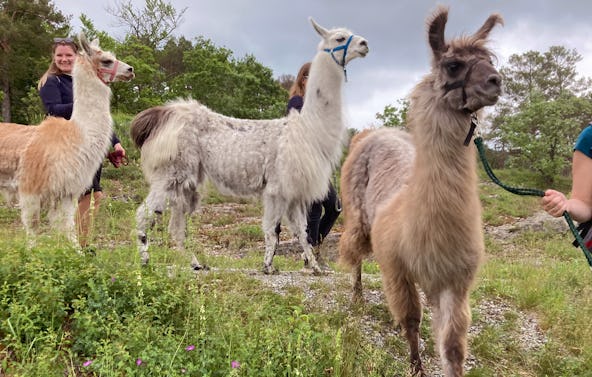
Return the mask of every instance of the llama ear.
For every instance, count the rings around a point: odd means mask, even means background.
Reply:
[[[88,55],[92,55],[92,50],[91,46],[88,41],[85,34],[82,32],[81,32],[78,37],[80,46],[83,51]]]
[[[91,46],[96,48],[99,49],[100,49],[99,44],[99,40],[100,39],[96,38],[90,43]]]
[[[445,27],[447,22],[448,8],[440,7],[436,12],[429,22],[428,31],[428,35],[429,43],[435,57],[439,58],[443,52],[447,49],[444,36]]]
[[[497,24],[503,25],[503,18],[498,14],[491,14],[488,18],[478,31],[470,38],[475,41],[480,40],[485,40],[488,36],[493,27]]]
[[[312,25],[319,35],[324,38],[328,33],[327,29],[323,28],[323,27],[316,23],[312,17],[309,17],[309,19]]]

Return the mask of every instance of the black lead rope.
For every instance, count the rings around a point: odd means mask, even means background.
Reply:
[[[499,186],[512,193],[519,195],[527,195],[543,197],[545,195],[544,191],[536,189],[522,188],[518,188],[510,186],[504,184],[496,177],[487,161],[483,144],[483,141],[481,137],[476,137],[474,142],[477,147],[484,169],[491,180]],[[576,228],[571,217],[567,211],[562,214],[576,239],[577,243],[583,252],[591,269],[592,269],[592,254],[585,245],[585,243]],[[476,125],[472,120],[471,125],[472,131]],[[471,130],[469,134],[473,134]]]

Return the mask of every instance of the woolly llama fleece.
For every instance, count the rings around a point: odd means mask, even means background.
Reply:
[[[366,39],[343,28],[325,29],[311,19],[312,26],[322,39],[312,63],[304,105],[301,112],[293,111],[286,117],[273,120],[248,120],[231,118],[214,112],[196,101],[181,100],[145,110],[136,116],[131,125],[132,138],[141,151],[143,171],[151,191],[136,212],[139,251],[144,264],[149,260],[147,230],[154,225],[155,218],[169,206],[171,211],[169,231],[176,247],[183,250],[185,237],[186,217],[196,209],[200,199],[198,188],[207,176],[221,192],[235,196],[261,197],[264,209],[262,226],[265,237],[265,251],[263,271],[267,273],[277,272],[272,263],[279,240],[274,228],[285,217],[288,227],[298,237],[303,250],[302,257],[316,273],[322,273],[306,237],[306,216],[308,204],[323,197],[327,192],[332,171],[341,158],[346,131],[342,118],[341,90],[346,66],[352,59],[365,56],[369,51]],[[194,254],[190,263],[194,269],[203,268]]]
[[[353,267],[354,299],[362,299],[361,265],[363,257],[373,253],[380,266],[385,294],[392,315],[401,326],[408,341],[413,375],[425,376],[419,349],[419,331],[423,312],[417,285],[422,289],[433,312],[433,330],[444,373],[447,377],[462,376],[467,350],[467,333],[470,323],[469,292],[484,253],[480,201],[478,196],[475,149],[463,142],[472,137],[472,118],[482,108],[496,103],[501,93],[501,77],[491,63],[493,55],[485,46],[489,33],[503,18],[492,14],[475,34],[446,41],[444,34],[449,9],[440,7],[428,21],[428,38],[432,53],[432,70],[412,90],[407,120],[410,134],[398,129],[380,129],[364,132],[355,137],[342,170],[341,186],[345,223],[345,229],[340,240],[340,259]]]
[[[29,126],[14,124],[0,124],[0,189],[10,201],[17,197],[21,211],[21,217],[30,243],[33,244],[42,206],[48,207],[49,224],[65,233],[73,244],[78,245],[75,228],[74,216],[78,199],[91,184],[95,173],[105,157],[109,148],[112,134],[112,119],[110,113],[111,90],[107,84],[114,81],[130,81],[134,76],[133,68],[127,64],[116,59],[112,53],[101,50],[96,39],[90,44],[82,33],[79,40],[82,51],[77,57],[73,70],[73,82],[74,100],[72,116],[70,120],[50,116],[37,126]]]

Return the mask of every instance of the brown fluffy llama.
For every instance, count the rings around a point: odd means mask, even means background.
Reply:
[[[49,117],[37,126],[28,126],[9,123],[0,124],[0,191],[10,200],[17,198],[21,211],[21,217],[30,244],[34,243],[34,237],[42,206],[48,206],[48,217],[52,226],[64,232],[77,248],[77,242],[74,221],[77,199],[91,183],[95,173],[109,149],[112,132],[112,119],[110,113],[111,90],[108,85],[109,82],[130,80],[134,77],[133,68],[125,63],[118,61],[112,53],[100,50],[97,39],[90,45],[82,33],[79,40],[83,52],[78,56],[73,69],[73,81],[74,101],[72,117],[69,121],[62,118]]]
[[[470,323],[469,292],[484,253],[480,203],[477,189],[476,158],[474,148],[462,144],[470,129],[472,115],[483,107],[495,104],[501,92],[501,78],[492,64],[492,53],[485,46],[490,30],[503,19],[497,14],[492,14],[475,34],[446,42],[443,37],[449,9],[440,7],[428,21],[428,37],[433,55],[431,72],[412,90],[407,121],[411,134],[395,129],[380,129],[362,134],[355,139],[342,169],[341,185],[345,217],[345,230],[340,241],[340,254],[343,261],[354,267],[354,298],[361,299],[361,264],[363,257],[373,252],[382,272],[383,286],[391,313],[404,331],[410,347],[410,358],[414,374],[424,376],[419,349],[419,333],[422,311],[417,284],[424,292],[433,311],[433,328],[444,373],[447,377],[462,376],[467,349],[466,335]]]

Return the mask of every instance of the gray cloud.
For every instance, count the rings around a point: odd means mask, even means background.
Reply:
[[[352,61],[348,67],[349,82],[344,87],[345,111],[351,127],[364,128],[375,122],[375,113],[382,111],[387,104],[395,104],[398,99],[403,98],[428,69],[430,56],[426,41],[426,19],[440,2],[427,0],[404,1],[386,0],[369,0],[365,2],[349,0],[302,0],[298,2],[275,0],[246,1],[242,0],[171,0],[177,11],[186,7],[185,20],[177,32],[189,39],[201,36],[211,39],[215,44],[232,50],[236,58],[251,53],[263,64],[273,69],[274,75],[295,74],[302,63],[313,58],[319,40],[308,20],[309,15],[325,27],[343,26],[364,37],[369,41],[370,53],[366,58]],[[513,54],[520,54],[530,50],[545,51],[552,45],[562,45],[578,51],[585,59],[578,66],[580,74],[592,76],[592,45],[589,15],[592,11],[592,3],[579,0],[552,1],[506,0],[451,0],[444,4],[451,8],[446,33],[449,38],[474,32],[491,13],[498,12],[504,17],[506,26],[493,30],[491,47],[497,52],[501,65]],[[115,28],[105,9],[114,2],[103,3],[73,0],[54,0],[55,6],[65,14],[72,14],[74,25],[79,25],[78,19],[81,12],[90,17],[97,28],[108,31],[111,35],[122,35],[124,30]],[[145,2],[133,0],[138,8]]]

